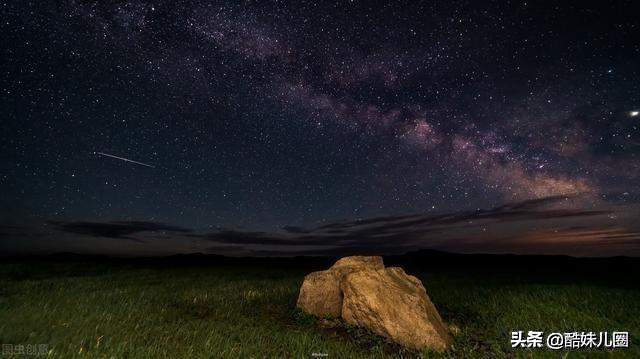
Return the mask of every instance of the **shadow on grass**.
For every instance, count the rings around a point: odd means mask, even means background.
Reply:
[[[364,328],[353,326],[338,318],[317,318],[311,315],[305,313],[296,307],[291,313],[288,319],[289,326],[293,325],[297,327],[316,332],[324,337],[352,343],[365,352],[374,353],[372,352],[383,353],[393,357],[412,358],[421,356],[420,352],[406,348],[372,332]]]

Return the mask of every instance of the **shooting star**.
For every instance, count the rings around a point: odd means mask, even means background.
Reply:
[[[112,158],[121,160],[123,161],[141,165],[153,168],[155,168],[155,166],[140,162],[126,158],[121,157],[105,153],[101,152],[94,152],[95,154]]]

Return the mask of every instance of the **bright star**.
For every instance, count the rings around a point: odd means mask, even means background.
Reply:
[[[631,117],[635,117],[639,115],[640,113],[640,111],[630,111],[629,114]]]

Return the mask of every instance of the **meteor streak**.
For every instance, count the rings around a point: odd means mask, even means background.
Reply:
[[[153,168],[155,168],[155,166],[140,162],[126,158],[121,157],[105,153],[101,152],[94,152],[94,153],[99,155],[108,157],[121,160],[123,161],[137,164]]]

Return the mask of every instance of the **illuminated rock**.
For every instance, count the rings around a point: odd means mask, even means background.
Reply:
[[[312,273],[305,277],[298,300],[298,307],[308,313],[321,317],[341,317],[348,323],[366,328],[377,334],[388,338],[404,346],[415,349],[430,349],[442,352],[449,347],[452,341],[447,329],[436,309],[430,300],[419,278],[406,274],[402,268],[395,267],[385,268],[380,257],[363,257],[355,256],[342,258],[328,270]]]

